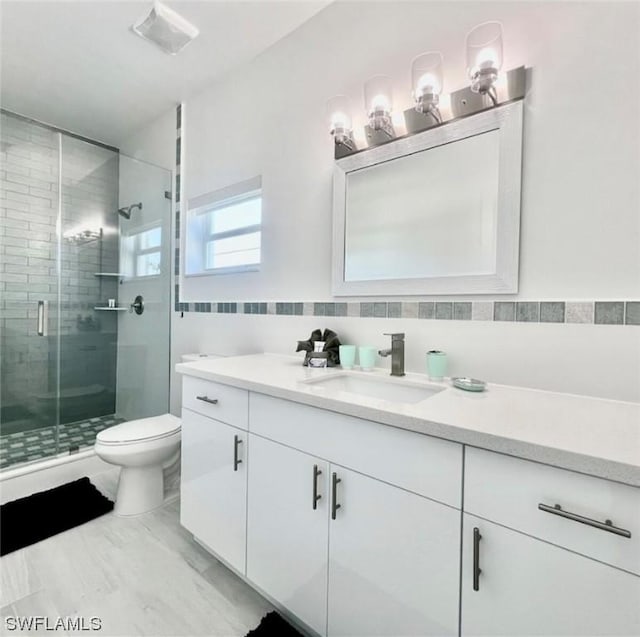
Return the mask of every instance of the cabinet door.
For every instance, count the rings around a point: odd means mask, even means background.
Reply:
[[[640,577],[636,576],[528,536],[465,514],[463,535],[462,604],[461,633],[463,637],[475,635],[498,636],[574,636],[579,637],[613,635],[640,636]],[[479,570],[477,592],[473,587],[475,543]],[[474,528],[482,536],[474,542]]]
[[[306,454],[251,434],[250,439],[250,451],[247,550],[247,578],[322,636],[326,634],[328,504],[327,481],[328,469],[326,463]]]
[[[183,408],[182,415],[181,522],[194,536],[235,569],[244,574],[246,547],[247,441],[246,432]]]
[[[336,492],[336,499],[330,502],[332,510],[329,534],[329,568],[328,633],[330,637],[389,637],[437,635],[457,635],[459,606],[460,511],[360,474],[332,465],[330,469],[330,489]]]

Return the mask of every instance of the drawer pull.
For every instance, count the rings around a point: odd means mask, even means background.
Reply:
[[[334,472],[332,475],[332,508],[331,517],[334,521],[336,518],[337,511],[341,506],[337,501],[337,484],[341,482],[341,479],[336,476],[338,475]]]
[[[238,435],[234,435],[234,471],[238,471],[238,466],[243,462],[239,457],[239,446],[242,442]]]
[[[479,581],[482,571],[480,567],[480,541],[482,537],[478,528],[474,526],[473,531],[473,591],[479,591]]]
[[[203,396],[196,396],[197,400],[198,400],[211,404],[218,404],[218,399],[214,399],[208,398],[209,397],[205,395]]]
[[[313,465],[313,501],[312,506],[313,510],[317,510],[317,503],[322,497],[318,492],[318,477],[323,473],[318,467],[318,465]]]
[[[606,520],[603,522],[596,520],[563,510],[559,504],[551,506],[542,503],[538,503],[538,509],[544,512],[559,516],[580,523],[627,538],[631,538],[631,532],[627,530],[614,526],[611,520]]]

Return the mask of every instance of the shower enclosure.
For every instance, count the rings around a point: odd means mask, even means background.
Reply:
[[[0,125],[1,162],[0,217],[0,470],[93,446],[97,432],[116,423],[167,412],[169,391],[171,184],[171,171],[123,156],[117,150],[64,133],[3,110]]]

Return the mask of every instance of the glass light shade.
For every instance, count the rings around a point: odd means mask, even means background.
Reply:
[[[391,81],[389,77],[380,75],[371,78],[364,84],[364,92],[365,108],[369,117],[376,115],[388,115],[392,109],[392,98]]]
[[[500,22],[491,21],[478,25],[467,35],[466,44],[467,73],[472,80],[482,73],[497,75],[503,63],[503,45],[502,26]]]
[[[327,105],[327,114],[329,125],[329,131],[333,134],[337,131],[351,131],[352,127],[351,118],[351,111],[349,99],[343,95],[337,95],[328,100]]]
[[[430,95],[439,95],[443,89],[443,55],[439,52],[435,51],[425,53],[418,56],[413,60],[411,67],[413,94],[416,101],[420,101],[423,96]]]

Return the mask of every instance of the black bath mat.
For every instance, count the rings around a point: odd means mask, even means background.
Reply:
[[[87,476],[73,482],[23,498],[6,503],[0,507],[0,556],[30,545],[99,517],[113,509],[114,503],[103,495],[90,481]]]
[[[273,611],[264,616],[258,627],[248,633],[245,637],[303,637],[303,635],[294,628],[283,618],[277,613]]]

